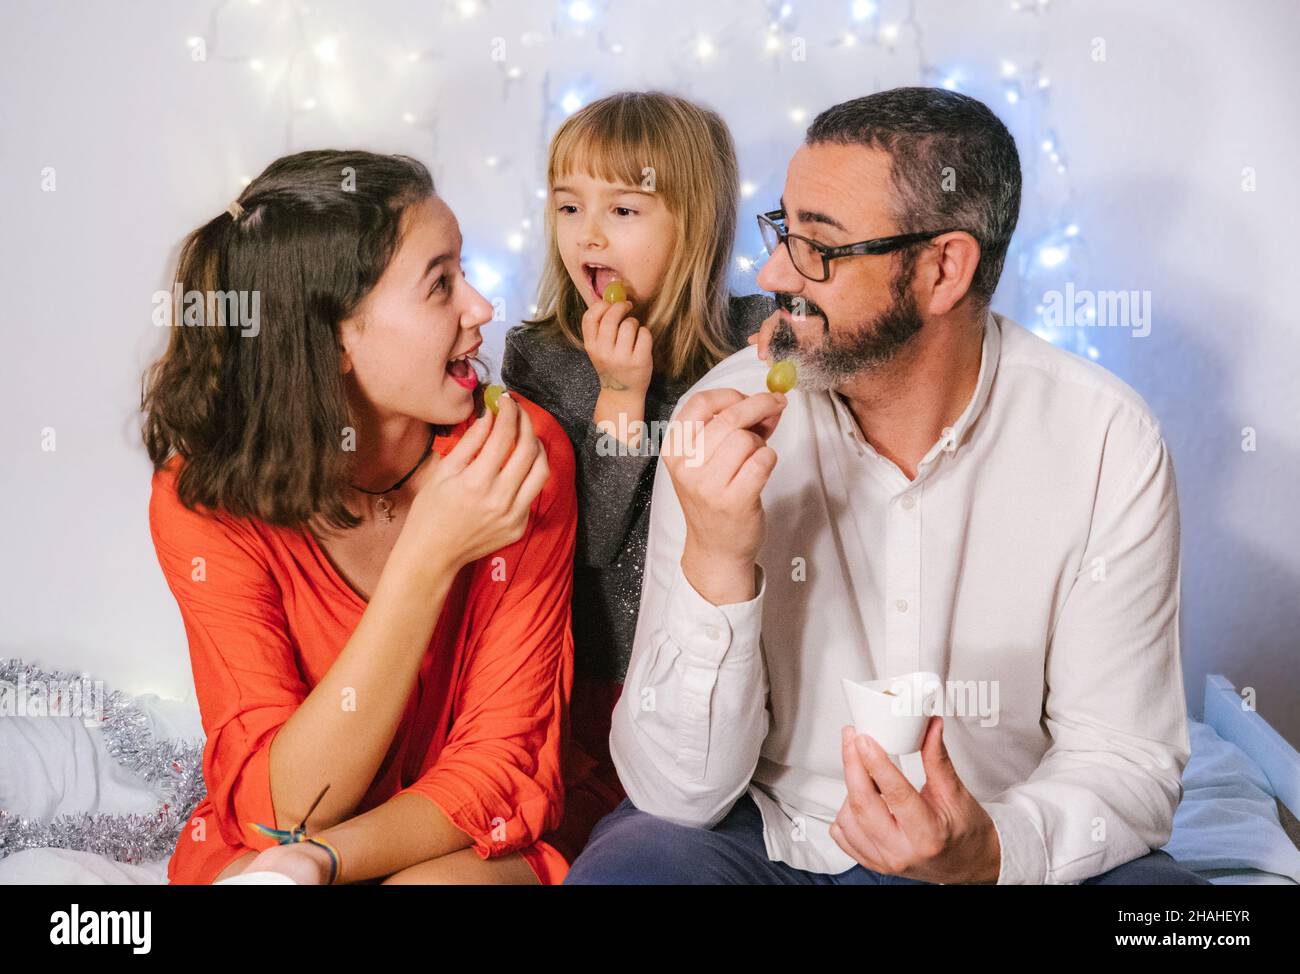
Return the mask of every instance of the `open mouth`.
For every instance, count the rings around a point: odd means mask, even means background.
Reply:
[[[471,359],[480,346],[480,342],[464,353],[449,360],[445,369],[450,378],[458,384],[472,392],[479,384],[478,376],[471,364]]]
[[[605,287],[612,281],[616,279],[621,279],[619,273],[612,267],[596,263],[582,263],[582,270],[590,284],[593,294],[598,298],[602,298]]]

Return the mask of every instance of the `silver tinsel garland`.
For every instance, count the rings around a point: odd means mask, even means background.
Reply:
[[[194,808],[207,795],[202,775],[202,743],[154,739],[146,713],[123,691],[112,691],[104,695],[101,733],[109,754],[136,777],[159,785],[163,802],[154,814],[83,813],[63,815],[44,823],[13,815],[0,808],[0,858],[24,849],[56,847],[95,853],[120,862],[137,863],[169,858]],[[0,683],[17,683],[70,684],[84,677],[61,671],[48,671],[16,659],[0,659]]]

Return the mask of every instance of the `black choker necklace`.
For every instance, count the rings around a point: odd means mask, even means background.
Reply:
[[[389,488],[377,491],[360,487],[354,484],[349,485],[354,489],[372,495],[376,495],[381,498],[375,504],[378,511],[383,514],[387,523],[391,523],[393,519],[391,502],[384,496],[397,490],[416,472],[429,456],[436,436],[435,430],[431,428],[428,444],[420,459],[408,472]]]

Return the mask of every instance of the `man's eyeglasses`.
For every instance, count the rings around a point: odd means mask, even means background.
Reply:
[[[832,247],[821,244],[801,235],[788,233],[785,227],[786,213],[779,209],[762,214],[757,217],[764,244],[769,255],[773,255],[781,244],[786,246],[795,269],[806,278],[815,282],[825,282],[829,276],[829,264],[831,260],[847,256],[888,254],[918,242],[924,241],[960,228],[897,235]]]

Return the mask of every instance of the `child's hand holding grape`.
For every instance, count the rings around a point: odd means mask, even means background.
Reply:
[[[588,309],[582,320],[582,333],[586,352],[600,378],[602,394],[607,391],[639,397],[642,401],[649,386],[653,369],[651,332],[630,315],[633,305],[626,299],[626,291],[617,280],[606,286],[606,299]],[[612,303],[609,298],[620,298]]]

